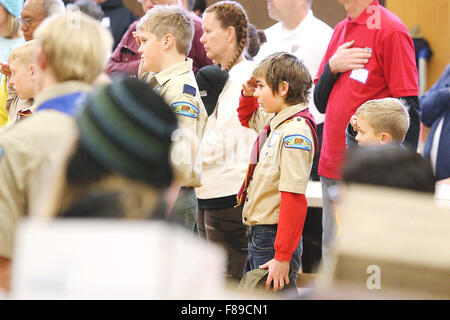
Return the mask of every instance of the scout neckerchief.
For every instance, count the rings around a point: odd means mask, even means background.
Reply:
[[[248,167],[245,179],[243,183],[237,196],[237,203],[235,207],[241,206],[245,200],[247,195],[247,191],[249,183],[252,177],[256,166],[259,160],[259,154],[267,138],[270,134],[270,120],[269,122],[260,133],[257,138],[253,146],[251,156],[250,163]],[[310,128],[314,139],[314,149],[316,154],[318,151],[318,140],[316,132],[316,124],[314,118],[310,113],[308,108],[307,108],[299,112],[286,119],[283,123],[296,117],[303,117]]]

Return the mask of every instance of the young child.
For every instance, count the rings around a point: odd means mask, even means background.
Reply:
[[[318,146],[315,128],[315,122],[307,107],[309,93],[312,86],[312,80],[306,67],[293,55],[281,52],[268,56],[258,64],[251,79],[244,84],[238,112],[241,124],[261,132],[254,145],[247,176],[238,195],[238,206],[244,203],[243,214],[243,223],[249,226],[248,231],[248,258],[245,272],[258,268],[269,269],[266,287],[270,287],[273,280],[273,291],[282,290],[286,285],[295,289],[297,275],[300,265],[302,232],[307,210],[307,203],[304,195],[311,170],[314,155]]]
[[[8,123],[13,123],[18,120],[30,115],[33,110],[32,106],[34,101],[34,76],[35,68],[33,64],[34,54],[36,47],[36,40],[31,40],[12,50],[9,56],[8,61],[10,73],[8,80],[8,98],[6,102],[6,108],[9,118]]]
[[[69,146],[68,140],[70,131],[65,120],[61,122],[61,118],[72,118],[79,110],[81,106],[80,102],[84,99],[92,84],[104,68],[106,60],[110,54],[112,45],[112,35],[100,23],[82,13],[72,13],[74,12],[48,17],[34,32],[36,43],[35,72],[35,97],[34,101],[35,111],[33,115],[11,126],[0,131],[1,148],[0,157],[0,179],[2,183],[0,187],[0,239],[0,275],[4,272],[8,273],[14,248],[14,238],[17,223],[30,212],[32,207],[41,201],[42,181],[45,181],[45,170],[53,170],[60,160],[62,151]],[[0,277],[0,286],[7,288],[9,276]]]
[[[138,24],[138,36],[139,52],[142,56],[138,74],[168,103],[176,115],[181,129],[174,137],[175,141],[172,149],[171,156],[178,181],[182,185],[170,216],[171,219],[193,230],[195,225],[197,210],[197,200],[194,188],[200,186],[201,160],[197,155],[198,147],[203,135],[207,119],[207,113],[201,99],[193,71],[193,60],[186,57],[190,49],[194,31],[191,15],[180,7],[158,5],[149,10]]]
[[[410,122],[408,112],[404,104],[399,99],[391,98],[385,98],[383,99],[367,101],[358,108],[354,116],[352,116],[346,130],[346,142],[348,147],[356,145],[385,144],[402,144],[405,138]]]

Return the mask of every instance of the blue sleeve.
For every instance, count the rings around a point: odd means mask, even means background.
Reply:
[[[446,109],[450,108],[450,64],[441,77],[420,99],[420,103],[422,111],[421,120],[426,126],[431,127],[433,123]]]

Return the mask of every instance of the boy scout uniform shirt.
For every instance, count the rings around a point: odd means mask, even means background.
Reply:
[[[275,116],[265,113],[260,107],[249,122],[249,126],[257,130],[264,128],[271,116],[270,125],[271,131],[259,153],[259,159],[248,187],[248,191],[243,210],[243,223],[247,225],[267,225],[278,224],[282,191],[300,194],[304,194],[310,174],[314,155],[314,139],[310,128],[303,117],[296,117],[285,120],[308,107],[304,103],[285,108]]]
[[[203,135],[207,120],[207,113],[200,96],[198,88],[192,68],[193,64],[192,59],[187,58],[187,60],[172,66],[158,73],[147,73],[142,76],[143,80],[150,84],[154,91],[161,96],[176,114],[180,128],[187,131],[183,134],[174,133],[171,154],[171,160],[177,176],[183,186],[196,187],[200,186],[200,178],[202,161],[200,153],[198,152]]]

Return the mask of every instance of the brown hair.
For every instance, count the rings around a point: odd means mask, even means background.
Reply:
[[[189,53],[194,33],[194,26],[193,21],[189,13],[185,10],[176,6],[156,5],[142,17],[138,25],[138,30],[144,30],[154,34],[157,38],[159,40],[166,35],[170,34],[174,36],[178,53],[186,55]]]
[[[387,132],[392,135],[393,140],[403,142],[409,127],[409,117],[407,109],[401,100],[393,98],[385,98],[383,99],[367,101],[357,109],[356,116],[364,119],[372,128],[377,133]]]
[[[241,55],[245,48],[247,44],[247,37],[248,19],[247,14],[242,5],[237,2],[233,1],[221,1],[212,5],[205,10],[205,14],[208,13],[214,13],[216,18],[220,23],[222,28],[225,29],[229,27],[233,27],[235,31],[238,48],[237,52],[233,59],[229,62],[227,66],[222,66],[225,70],[229,71],[234,65]]]
[[[264,78],[266,83],[271,89],[273,93],[277,93],[281,82],[285,81],[290,85],[285,99],[286,104],[291,105],[302,103],[308,103],[309,99],[310,91],[312,87],[312,80],[308,70],[302,62],[295,56],[286,52],[279,52],[268,56],[259,63],[253,72],[253,76]]]

